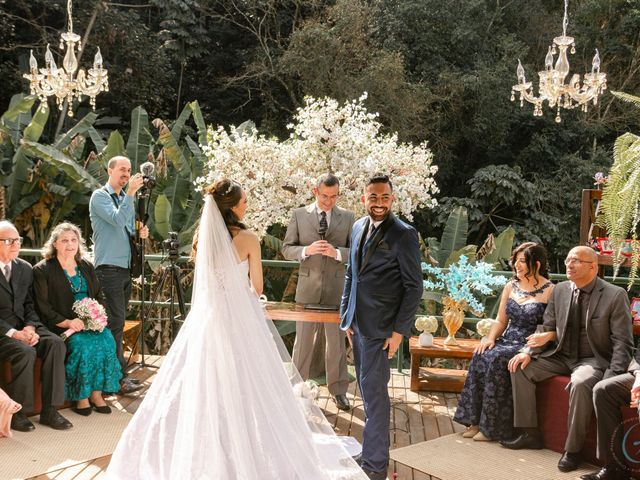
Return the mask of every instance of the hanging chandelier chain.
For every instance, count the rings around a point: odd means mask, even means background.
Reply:
[[[568,19],[568,0],[565,0],[564,5],[564,9],[563,28],[563,36],[567,36],[567,29],[569,20]]]
[[[73,32],[73,28],[72,9],[72,0],[67,0],[67,4],[68,22],[68,30],[69,32]]]

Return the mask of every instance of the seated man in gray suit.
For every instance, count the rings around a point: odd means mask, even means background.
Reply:
[[[345,264],[349,258],[351,229],[355,218],[355,214],[336,205],[339,193],[339,180],[334,174],[325,174],[319,178],[313,190],[316,200],[313,204],[294,210],[292,217],[287,229],[282,249],[285,259],[300,261],[300,266],[295,301],[304,304],[318,304],[338,307],[344,286]],[[296,325],[296,337],[293,350],[292,361],[305,381],[312,375],[314,351],[321,348],[320,339],[326,339],[325,350],[325,366],[327,386],[338,408],[349,411],[350,405],[346,395],[348,384],[348,378],[345,345],[345,333],[341,331],[338,324],[324,323],[313,323],[298,321]]]
[[[580,455],[593,410],[592,389],[600,380],[625,372],[630,362],[633,345],[632,322],[627,294],[624,289],[611,285],[598,277],[597,255],[590,247],[581,246],[571,249],[565,261],[569,281],[558,283],[551,295],[544,315],[543,332],[530,336],[525,350],[511,359],[508,366],[511,373],[514,402],[514,426],[520,428],[521,434],[512,440],[501,442],[503,446],[513,449],[543,447],[541,435],[537,428],[536,393],[536,383],[557,375],[570,375],[568,429],[564,452],[558,464],[558,469],[565,472],[577,469],[581,461]]]
[[[57,412],[55,407],[63,404],[64,398],[66,346],[62,340],[44,327],[36,314],[32,297],[32,285],[33,275],[31,265],[18,257],[22,239],[14,226],[4,219],[0,224],[0,360],[10,362],[12,371],[12,382],[3,387],[11,398],[23,406],[22,410],[14,414],[11,421],[11,428],[23,432],[34,430],[34,426],[24,413],[33,410],[34,390],[33,374],[36,357],[42,358],[42,392],[41,396],[42,404],[40,423],[59,430],[71,428],[72,424]]]
[[[620,406],[629,405],[637,409],[640,398],[640,350],[636,350],[635,359],[632,360],[627,372],[598,382],[593,389],[593,400],[597,421],[597,458],[606,465],[597,472],[580,476],[581,480],[627,480],[631,478],[629,470],[625,463],[626,456],[623,452],[623,435],[633,425],[624,425]],[[637,449],[634,445],[632,455],[637,456]]]

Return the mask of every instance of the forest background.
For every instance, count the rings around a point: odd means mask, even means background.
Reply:
[[[98,45],[109,73],[110,91],[97,97],[98,117],[94,125],[105,137],[116,128],[127,138],[134,108],[141,105],[151,118],[160,118],[170,127],[188,102],[197,100],[207,124],[235,126],[251,119],[262,134],[287,137],[286,126],[306,95],[351,100],[368,91],[367,109],[378,113],[387,131],[398,132],[401,141],[428,141],[439,169],[436,179],[441,192],[437,209],[418,212],[414,221],[423,236],[438,236],[453,207],[463,205],[469,210],[469,243],[481,244],[487,235],[514,225],[517,242],[528,240],[544,242],[552,254],[552,271],[562,271],[563,256],[578,240],[581,190],[592,186],[595,172],[607,171],[613,160],[613,142],[622,132],[639,130],[639,111],[607,94],[586,115],[578,110],[563,112],[562,123],[554,123],[555,113],[547,110],[542,118],[533,118],[531,105],[521,109],[509,100],[519,57],[537,88],[537,75],[553,37],[562,34],[562,0],[211,0],[80,0],[73,2],[74,30],[82,35],[91,26],[82,65],[86,65]],[[569,34],[575,37],[577,53],[570,56],[571,72],[583,74],[590,67],[594,49],[598,47],[611,90],[640,94],[640,0],[572,0],[569,6]],[[29,90],[22,74],[27,72],[30,48],[41,63],[47,42],[57,48],[60,33],[66,29],[66,0],[0,0],[0,112],[8,109],[12,95]],[[75,118],[61,117],[53,107],[39,142],[54,142],[57,132],[67,132],[88,110],[88,101],[76,106]],[[69,219],[86,214],[86,204],[64,214]],[[11,158],[4,156],[2,176],[9,174]]]

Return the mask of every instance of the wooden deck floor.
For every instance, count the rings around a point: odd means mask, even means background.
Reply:
[[[389,390],[392,401],[391,428],[390,433],[391,449],[399,448],[462,430],[461,426],[451,421],[458,401],[458,395],[451,393],[439,393],[423,392],[419,394],[409,391],[409,376],[408,371],[401,374],[393,369]],[[351,435],[361,441],[364,422],[364,415],[361,398],[356,395],[356,385],[354,381],[350,386],[348,396],[354,407],[349,413],[338,410],[325,387],[321,388],[319,404],[338,435]],[[110,457],[109,455],[63,469],[34,477],[28,480],[88,480],[104,478]],[[113,407],[134,413],[142,400],[145,389],[130,396],[113,398],[109,400]],[[389,479],[394,471],[398,480],[437,480],[437,479],[392,462],[389,471]],[[143,368],[132,372],[132,376],[141,380],[147,388],[152,382],[157,370],[152,368]],[[159,366],[163,357],[153,356],[146,359],[148,364]]]

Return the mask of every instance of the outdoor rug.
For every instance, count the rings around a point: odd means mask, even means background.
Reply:
[[[471,439],[462,438],[461,434],[457,433],[394,450],[389,453],[392,459],[411,468],[444,480],[560,480],[578,479],[582,475],[598,469],[585,463],[577,471],[562,473],[556,468],[561,454],[546,449],[540,450],[510,450],[502,447],[496,442],[476,442]]]
[[[57,470],[104,456],[112,454],[123,431],[133,415],[120,411],[112,407],[112,413],[107,415],[94,412],[88,417],[81,416],[68,409],[61,410],[61,414],[73,424],[73,428],[65,431],[58,431],[38,423],[39,415],[30,418],[36,427],[35,431],[25,433],[13,431],[13,438],[0,438],[0,479],[4,480],[28,478]]]

